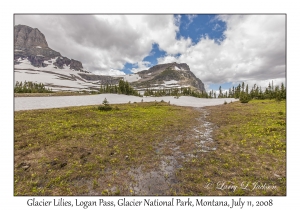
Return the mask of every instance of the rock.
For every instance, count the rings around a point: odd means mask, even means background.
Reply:
[[[31,63],[33,66],[40,67],[45,67],[48,65],[42,62],[44,62],[44,57],[32,55],[29,55],[27,58]]]
[[[52,166],[54,166],[58,164],[58,163],[59,162],[55,160],[48,163]]]
[[[79,73],[77,74],[79,75],[86,80],[91,81],[99,81],[100,84],[105,85],[109,84],[114,85],[118,84],[120,79],[123,79],[118,77],[114,77],[102,75],[87,74]]]
[[[70,68],[76,70],[82,70],[83,68],[82,63],[76,60],[71,59],[70,64]]]
[[[31,165],[28,163],[23,162],[17,167],[21,168],[20,167],[25,170],[25,171],[29,169]]]
[[[61,169],[62,168],[66,166],[67,164],[67,162],[64,162],[60,164]]]
[[[274,173],[274,176],[278,178],[281,178],[278,174]]]
[[[23,169],[26,170],[31,166],[27,165],[26,166],[22,166]]]
[[[54,62],[54,65],[58,67],[59,69],[63,69],[63,67],[64,65],[69,66],[71,62],[70,59],[69,59],[65,57],[58,57],[56,60],[56,62]]]

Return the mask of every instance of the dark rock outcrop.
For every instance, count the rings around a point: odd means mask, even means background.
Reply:
[[[124,79],[121,77],[116,77],[101,75],[88,74],[84,74],[78,73],[81,77],[88,81],[99,81],[100,84],[104,85],[108,84],[113,85],[115,85],[119,83],[119,80]]]
[[[66,66],[70,65],[70,59],[69,59],[65,57],[58,57],[56,60],[56,62],[54,62],[54,65],[61,69],[62,69],[64,65],[68,65]]]
[[[32,55],[32,54],[27,57],[27,58],[31,63],[33,66],[38,67],[45,67],[48,65],[44,63],[44,56],[40,56]]]
[[[71,59],[70,64],[70,68],[73,69],[78,70],[83,69],[82,63],[76,60]]]

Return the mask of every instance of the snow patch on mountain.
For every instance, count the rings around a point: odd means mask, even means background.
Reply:
[[[53,64],[57,58],[54,58],[43,63],[48,64],[46,67],[34,67],[28,59],[23,59],[19,58],[17,61],[21,63],[15,65],[15,71],[14,69],[15,77],[15,81],[22,82],[26,81],[30,81],[38,83],[43,83],[47,87],[51,88],[55,91],[62,90],[66,90],[75,91],[97,89],[100,85],[95,82],[88,81],[82,78],[78,73],[83,73],[78,71],[71,69],[66,65],[63,66],[63,69],[59,69]],[[89,74],[88,72],[84,74]]]
[[[178,81],[176,80],[172,80],[168,81],[164,81],[165,84],[168,85],[174,84],[178,84]]]
[[[176,65],[174,69],[177,70],[181,70],[181,68],[178,68]]]
[[[132,82],[134,82],[139,80],[142,78],[137,74],[129,74],[131,75],[126,75],[123,77],[125,81]]]

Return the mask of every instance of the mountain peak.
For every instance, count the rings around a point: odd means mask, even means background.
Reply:
[[[205,91],[204,85],[200,79],[195,76],[186,63],[178,63],[175,62],[171,63],[160,64],[153,66],[147,70],[141,71],[137,73],[138,77],[134,82],[133,80],[133,86],[141,90],[151,88],[157,89],[162,88],[172,88],[187,87],[191,87],[200,91]]]
[[[189,66],[185,63],[180,63],[172,62],[174,63],[170,63],[160,64],[156,65],[148,69],[147,72],[148,73],[154,72],[167,69],[168,68],[175,70],[181,70],[190,71],[190,70]]]
[[[36,28],[32,28],[28,26],[24,25],[16,25],[14,28],[14,44],[16,48],[30,48],[34,47],[43,48],[48,48],[48,44],[43,33],[42,33]]]
[[[50,48],[43,33],[38,30],[40,29],[30,27],[25,25],[14,25],[14,44],[15,48],[14,55],[15,66],[23,62],[20,61],[28,60],[33,67],[46,67],[49,65],[53,65],[53,68],[57,69],[62,69],[66,68],[76,70],[76,71],[87,72],[83,69],[82,62],[62,56],[60,53]]]

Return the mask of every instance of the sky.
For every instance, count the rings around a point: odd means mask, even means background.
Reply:
[[[187,63],[194,74],[205,84],[206,90],[218,90],[220,85],[224,91],[243,82],[247,83],[251,87],[256,84],[265,88],[272,80],[276,86],[285,83],[286,71],[286,15],[235,15],[199,14],[170,14],[166,15],[14,15],[14,25],[23,24],[40,30],[46,37],[49,47],[65,56],[82,62],[85,69],[97,74],[108,75],[120,75],[136,73],[142,70],[146,70],[155,65],[172,62]]]

